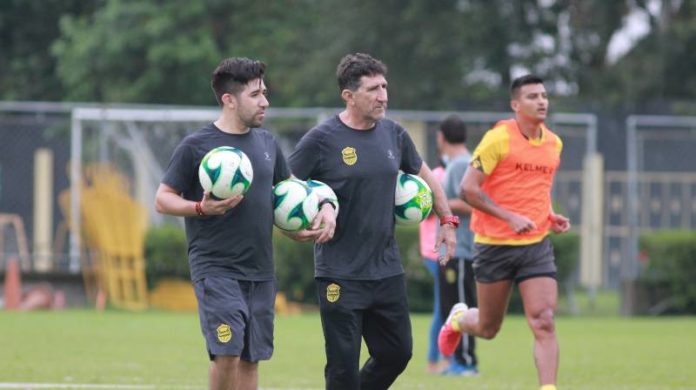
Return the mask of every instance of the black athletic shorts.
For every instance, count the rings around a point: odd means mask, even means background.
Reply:
[[[535,277],[546,276],[555,278],[556,274],[555,259],[551,242],[548,236],[538,243],[517,246],[513,245],[474,244],[474,262],[473,267],[476,279],[479,283],[491,283],[506,280],[514,280],[518,283],[527,279]]]
[[[206,277],[194,283],[194,288],[197,299],[201,329],[206,341],[207,348],[211,361],[216,355],[229,356],[237,356],[246,361],[253,362],[270,359],[273,351],[273,333],[274,309],[276,288],[274,281],[243,281],[225,277]]]

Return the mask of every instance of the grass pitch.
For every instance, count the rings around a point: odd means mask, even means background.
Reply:
[[[60,312],[0,312],[0,388],[9,388],[8,383],[81,384],[140,385],[160,389],[206,388],[208,361],[196,314],[192,313],[175,313],[155,312],[133,313],[114,311],[69,310]],[[562,316],[556,320],[561,349],[559,389],[696,389],[696,373],[693,357],[696,347],[696,317],[664,318],[575,317]],[[393,389],[537,389],[536,373],[532,359],[532,337],[522,316],[509,316],[496,340],[478,342],[481,376],[473,378],[442,377],[425,374],[425,361],[429,315],[413,315],[414,356],[407,369],[394,384]],[[323,389],[324,352],[320,322],[317,312],[294,316],[279,316],[276,321],[276,349],[273,359],[260,365],[260,386],[265,389]]]

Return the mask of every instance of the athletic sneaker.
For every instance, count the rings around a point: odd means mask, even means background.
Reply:
[[[443,375],[450,376],[463,376],[467,377],[478,376],[479,373],[477,367],[474,365],[466,365],[458,363],[451,363],[449,367],[443,372]]]
[[[442,374],[447,370],[449,366],[449,362],[446,360],[440,360],[442,361],[434,362],[428,362],[427,371],[430,374],[434,374],[438,375]]]
[[[452,327],[452,323],[465,313],[468,308],[466,304],[462,303],[457,303],[452,308],[447,319],[441,328],[438,337],[438,347],[440,351],[446,358],[453,354],[462,338],[462,334],[458,329],[458,325],[455,325],[456,329]]]

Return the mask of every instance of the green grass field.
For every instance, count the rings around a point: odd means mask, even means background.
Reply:
[[[140,385],[132,388],[206,388],[207,357],[195,314],[155,312],[133,313],[114,311],[69,311],[59,312],[0,312],[0,388],[21,388],[11,383],[96,384]],[[696,373],[693,355],[696,351],[696,318],[627,318],[600,316],[579,317],[561,316],[556,323],[561,345],[560,389],[696,389]],[[429,320],[428,315],[413,315],[414,341],[414,359],[392,388],[401,389],[536,389],[536,375],[532,360],[532,337],[522,316],[510,316],[506,320],[496,340],[479,342],[481,376],[474,378],[439,377],[425,373],[426,337]],[[310,313],[296,316],[278,316],[276,323],[276,351],[273,359],[260,365],[260,384],[263,389],[322,389],[324,356],[319,314]]]

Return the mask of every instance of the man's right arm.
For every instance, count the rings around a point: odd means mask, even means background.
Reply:
[[[319,145],[321,141],[321,133],[316,127],[308,131],[298,142],[294,150],[288,158],[288,164],[292,173],[292,177],[301,180],[310,180],[317,167],[320,154]],[[335,209],[331,205],[325,204],[318,212],[309,228],[299,231],[291,232],[280,229],[283,234],[296,241],[303,242],[314,241],[318,243],[323,243],[332,239],[335,231],[336,221]]]
[[[195,202],[184,199],[178,191],[171,187],[163,183],[160,183],[155,196],[155,208],[159,213],[177,216],[195,216],[199,214],[196,211]]]
[[[195,216],[222,215],[241,202],[244,197],[240,195],[226,199],[218,200],[211,198],[209,193],[205,192],[200,202],[197,202],[184,199],[178,191],[161,182],[156,194],[155,199],[155,205],[156,209],[159,213],[171,215],[188,217]]]
[[[481,187],[486,178],[485,173],[480,170],[470,166],[467,170],[461,182],[461,196],[466,202],[474,208],[507,222],[510,227],[517,233],[523,233],[535,229],[536,225],[529,218],[512,212],[498,205],[485,193]]]
[[[230,198],[220,200],[216,200],[211,197],[209,192],[203,192],[203,199],[199,202],[184,199],[179,192],[173,188],[161,182],[155,197],[155,208],[158,213],[165,214],[174,215],[178,217],[190,217],[210,215],[222,215],[239,204],[245,198],[241,195],[234,196]]]

